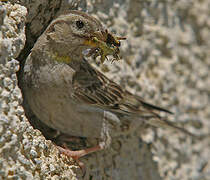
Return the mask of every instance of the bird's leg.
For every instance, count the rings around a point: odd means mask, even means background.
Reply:
[[[91,153],[96,152],[103,149],[104,148],[99,145],[97,145],[97,146],[89,148],[85,148],[87,149],[73,151],[67,148],[69,147],[65,146],[64,147],[64,148],[60,146],[57,146],[59,150],[62,154],[64,154],[69,157],[71,157],[75,160],[77,161],[80,158]]]
[[[99,145],[95,146],[95,147],[83,149],[85,145],[84,143],[84,139],[80,137],[68,136],[70,135],[65,134],[61,134],[53,140],[60,151],[62,153],[70,157],[71,157],[76,160],[84,156],[93,152],[99,151],[99,150],[103,149],[103,147]],[[72,146],[74,143],[79,144],[83,144],[81,148],[83,150],[78,150],[74,151],[70,150],[67,145],[68,143],[69,145],[73,142]],[[78,149],[78,146],[77,147]]]
[[[90,148],[85,148],[87,149],[73,151],[69,149],[68,148],[65,144],[64,147],[64,148],[60,146],[57,146],[57,147],[60,152],[61,153],[65,155],[74,159],[77,163],[82,171],[83,177],[84,177],[86,172],[86,168],[83,162],[82,162],[78,159],[80,158],[91,153],[96,152],[103,149],[103,146],[98,145],[94,147]]]

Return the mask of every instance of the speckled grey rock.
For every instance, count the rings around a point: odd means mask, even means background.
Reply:
[[[121,179],[156,180],[160,179],[171,180],[208,180],[210,175],[210,120],[210,91],[209,87],[210,81],[209,74],[210,64],[210,40],[210,13],[209,8],[210,4],[208,0],[198,1],[188,0],[172,1],[155,1],[121,0],[114,2],[110,0],[96,1],[85,0],[75,1],[34,1],[14,0],[10,2],[22,4],[20,5],[0,2],[0,124],[0,177],[5,177],[24,179],[71,179],[75,178],[73,162],[69,159],[59,155],[55,147],[50,141],[46,141],[39,131],[32,128],[25,117],[21,106],[22,98],[15,73],[18,69],[17,55],[20,62],[20,68],[24,65],[24,60],[36,40],[53,18],[71,9],[84,9],[99,19],[110,29],[127,38],[126,42],[122,42],[121,48],[123,60],[113,63],[107,62],[103,65],[99,65],[92,60],[94,66],[101,69],[108,76],[132,92],[140,95],[150,102],[166,107],[174,112],[174,116],[168,116],[169,119],[195,134],[204,136],[199,140],[194,140],[184,134],[162,129],[156,129],[149,127],[141,127],[135,132],[114,139],[110,149],[92,154],[82,159],[87,168],[86,179]],[[21,51],[25,41],[26,33],[26,47]],[[29,10],[26,17],[26,10],[23,5]],[[27,24],[25,34],[24,29],[25,22]]]

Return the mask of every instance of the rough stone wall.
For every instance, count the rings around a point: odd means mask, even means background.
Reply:
[[[129,0],[118,0],[114,2],[110,0],[98,0],[94,1],[86,0],[77,1],[73,0],[56,0],[36,1],[13,0],[0,3],[0,139],[0,179],[81,179],[79,168],[73,161],[58,153],[57,149],[51,142],[46,140],[39,130],[35,130],[30,124],[25,116],[22,106],[22,96],[17,84],[21,77],[17,80],[16,72],[23,67],[25,59],[36,40],[53,18],[71,9],[78,9],[87,11],[98,18],[110,29],[127,38],[126,42],[122,42],[121,48],[123,60],[112,64],[108,62],[102,65],[92,62],[95,67],[100,69],[109,77],[113,79],[128,90],[141,96],[148,101],[167,108],[173,111],[174,115],[167,118],[194,133],[203,137],[199,140],[195,140],[183,134],[163,129],[155,129],[151,127],[143,127],[129,135],[120,136],[114,139],[110,149],[93,154],[82,159],[87,168],[86,179],[100,180],[104,179],[125,180],[129,179],[154,180],[162,179],[169,180],[186,180],[190,179],[197,180],[207,180],[210,175],[209,161],[210,157],[210,143],[209,139],[210,129],[210,107],[209,88],[210,80],[209,76],[210,62],[210,30],[210,2],[206,0],[200,1],[196,0],[164,1],[153,0],[149,1]]]

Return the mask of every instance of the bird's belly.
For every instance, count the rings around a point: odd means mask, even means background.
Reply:
[[[52,128],[73,136],[90,137],[100,137],[101,133],[101,129],[103,124],[103,110],[94,108],[96,109],[91,108],[84,110],[80,108],[80,104],[76,104],[71,98],[67,96],[63,93],[50,93],[46,88],[45,91],[41,91],[42,93],[37,92],[33,92],[33,98],[34,99],[30,98],[29,104],[31,108],[34,113],[41,121],[47,125]]]

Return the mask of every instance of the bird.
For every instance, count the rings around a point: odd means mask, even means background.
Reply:
[[[23,88],[24,96],[30,108],[37,118],[46,125],[63,133],[76,137],[94,138],[99,139],[99,143],[94,147],[73,151],[64,147],[59,147],[59,150],[64,154],[77,160],[81,157],[94,152],[105,149],[110,146],[112,138],[120,134],[136,128],[139,124],[144,123],[149,124],[153,126],[171,128],[177,130],[186,131],[175,125],[159,115],[160,111],[169,114],[173,114],[168,110],[151,104],[147,102],[141,97],[131,93],[97,70],[90,64],[84,54],[85,51],[90,50],[89,55],[94,54],[98,49],[102,64],[108,55],[113,55],[114,59],[119,59],[119,55],[120,40],[124,40],[125,38],[116,37],[105,28],[99,20],[90,15],[82,11],[72,10],[67,14],[61,15],[52,21],[36,42],[25,62],[23,73]]]

